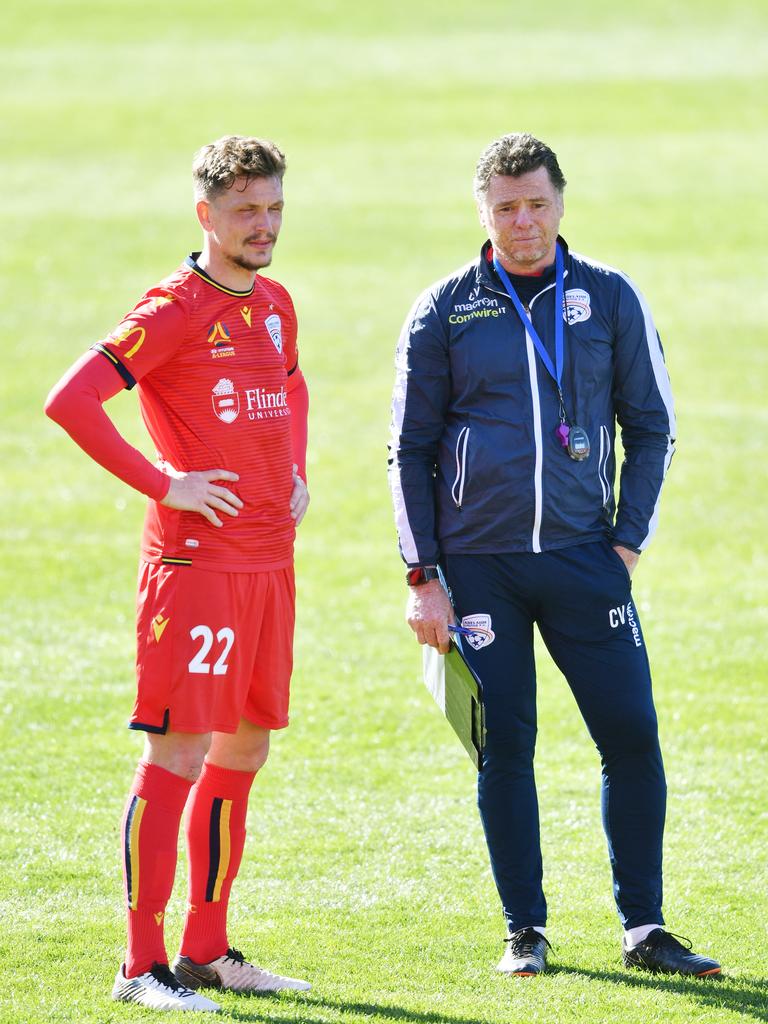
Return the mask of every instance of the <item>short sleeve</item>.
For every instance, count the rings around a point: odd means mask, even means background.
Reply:
[[[154,288],[144,296],[134,308],[107,337],[95,344],[93,348],[111,361],[129,389],[150,372],[173,357],[183,341],[187,331],[187,316],[182,304],[172,293]]]

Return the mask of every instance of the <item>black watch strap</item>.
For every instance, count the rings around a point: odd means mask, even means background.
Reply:
[[[409,586],[419,586],[435,579],[439,579],[439,573],[436,566],[417,566],[408,569],[406,576],[406,581]]]

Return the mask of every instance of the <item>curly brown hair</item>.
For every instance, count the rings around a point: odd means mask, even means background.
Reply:
[[[196,153],[193,162],[193,176],[196,198],[209,200],[233,186],[238,179],[245,179],[244,186],[253,178],[268,178],[275,177],[282,181],[286,167],[285,156],[275,143],[261,138],[229,135],[204,146]]]
[[[473,183],[473,192],[478,202],[486,195],[492,175],[503,175],[517,177],[545,166],[552,184],[561,194],[564,190],[566,182],[558,163],[556,154],[545,144],[527,132],[507,134],[491,142],[482,153],[476,167]]]

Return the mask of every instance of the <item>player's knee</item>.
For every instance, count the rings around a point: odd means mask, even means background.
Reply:
[[[269,742],[268,737],[261,742],[255,743],[249,747],[237,751],[232,753],[229,758],[229,766],[240,771],[253,772],[257,772],[263,767],[267,760],[269,752]]]
[[[251,749],[247,755],[249,759],[249,770],[256,772],[260,770],[264,765],[268,758],[270,747],[270,735],[268,731],[264,735],[254,739]]]
[[[191,781],[196,781],[201,772],[205,757],[210,745],[210,734],[193,734],[170,733],[163,735],[147,735],[144,755],[144,759],[174,774]]]
[[[208,756],[209,761],[221,767],[242,772],[258,772],[266,762],[269,753],[270,741],[270,731],[243,720],[236,734],[215,733]]]

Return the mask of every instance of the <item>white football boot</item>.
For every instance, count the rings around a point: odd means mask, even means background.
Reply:
[[[126,979],[123,964],[117,974],[112,992],[112,998],[117,1001],[124,1001],[159,1010],[208,1011],[218,1011],[222,1008],[216,1003],[198,994],[180,983],[170,970],[167,964],[154,963],[149,971],[133,978]]]
[[[508,944],[504,955],[497,966],[496,971],[513,976],[535,976],[546,969],[547,949],[551,947],[547,939],[532,927],[517,930],[504,940]]]
[[[258,967],[246,961],[242,953],[230,947],[226,954],[207,964],[198,964],[189,958],[178,954],[173,962],[172,969],[177,979],[181,984],[190,988],[209,987],[246,994],[269,993],[285,990],[296,990],[307,991],[311,989],[311,984],[305,981],[278,975]]]

